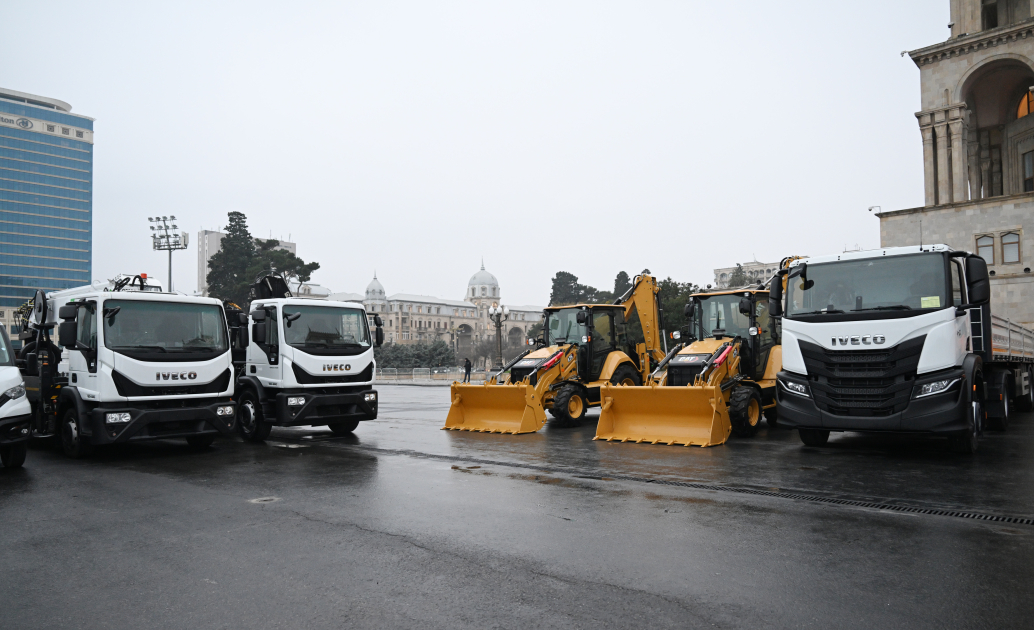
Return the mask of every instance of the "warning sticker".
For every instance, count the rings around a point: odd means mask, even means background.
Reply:
[[[921,297],[921,308],[938,308],[941,306],[940,301],[940,296],[932,296],[930,297]]]

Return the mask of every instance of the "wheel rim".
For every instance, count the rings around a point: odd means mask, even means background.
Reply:
[[[761,412],[760,404],[757,400],[752,398],[748,407],[748,422],[750,426],[757,426],[760,420]]]
[[[578,417],[581,415],[584,405],[580,396],[572,395],[568,403],[568,412],[571,417]]]
[[[634,386],[635,384],[634,380],[629,377],[624,378],[626,379],[621,380],[619,384],[623,386]]]
[[[241,414],[241,427],[248,433],[253,433],[255,426],[255,407],[251,401],[244,401],[239,407]]]

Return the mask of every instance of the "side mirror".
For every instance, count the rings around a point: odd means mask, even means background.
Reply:
[[[264,322],[266,318],[266,313],[264,309],[259,309],[251,312],[250,315],[251,319],[256,322]]]
[[[259,323],[255,323],[252,327],[252,334],[251,338],[254,343],[261,344],[265,342],[266,336],[266,324],[263,322]]]
[[[383,344],[384,340],[384,331],[379,325],[375,330],[375,346],[380,348]]]
[[[238,321],[240,326],[247,326],[249,319],[247,314],[242,312],[243,313],[238,313]]]
[[[742,297],[739,302],[739,313],[746,315],[750,315],[753,309],[753,305],[752,300],[748,297]]]
[[[63,320],[74,320],[77,316],[78,306],[74,304],[70,304],[59,307],[59,318]]]
[[[975,305],[982,305],[990,302],[990,284],[986,261],[982,258],[978,256],[970,256],[966,258],[966,272],[969,296],[968,302]]]
[[[242,325],[242,326],[236,329],[235,333],[238,339],[238,347],[242,349],[249,347],[249,338],[247,334],[247,329],[246,325]]]
[[[683,313],[684,313],[684,317],[688,319],[693,317],[695,310],[695,302],[691,301],[685,305]]]
[[[374,315],[374,323],[377,328],[379,328],[383,326],[383,322],[380,316],[378,315]]]
[[[58,341],[61,346],[73,349],[76,349],[77,335],[77,323],[74,321],[63,321],[58,326]]]
[[[297,320],[301,317],[301,312],[293,313],[290,314],[284,313],[284,319],[287,327],[290,328],[292,323]]]
[[[782,282],[785,272],[781,270],[772,280],[769,293],[769,315],[777,317],[782,315],[782,301],[783,291]]]
[[[576,320],[578,324],[583,325],[587,324],[589,317],[587,311],[579,311],[576,316]]]

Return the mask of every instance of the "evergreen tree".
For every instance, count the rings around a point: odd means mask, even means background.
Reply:
[[[736,268],[730,276],[728,286],[731,287],[740,287],[745,285],[749,282],[747,276],[741,264],[737,263]]]
[[[247,301],[249,286],[254,281],[254,277],[247,274],[256,256],[256,251],[254,241],[248,229],[245,214],[238,212],[228,212],[229,224],[225,227],[226,235],[222,240],[220,251],[213,255],[209,262],[209,271],[207,277],[209,295],[224,300],[229,300],[244,307]]]
[[[626,291],[632,287],[631,281],[628,275],[625,271],[620,271],[617,275],[615,279],[613,294],[615,298],[621,297]]]
[[[552,280],[552,285],[549,306],[561,306],[574,304],[578,303],[581,293],[580,287],[577,276],[568,272],[562,271],[558,271]]]
[[[257,278],[274,273],[282,274],[287,281],[296,280],[303,283],[309,281],[313,272],[321,267],[317,262],[307,263],[290,251],[275,248],[279,247],[280,243],[277,239],[256,239],[255,257],[247,272],[253,281]]]

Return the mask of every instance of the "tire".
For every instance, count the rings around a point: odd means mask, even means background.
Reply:
[[[732,391],[729,404],[729,415],[733,433],[739,437],[753,437],[759,430],[763,414],[760,394],[755,388],[747,386],[737,386]]]
[[[767,424],[769,428],[777,428],[778,424],[778,418],[777,407],[771,407],[764,410],[764,417]]]
[[[236,421],[238,432],[245,441],[257,443],[265,440],[268,436],[272,427],[265,419],[257,393],[252,389],[248,388],[243,391],[238,400]]]
[[[806,446],[815,447],[820,447],[825,445],[828,441],[830,431],[826,430],[812,429],[799,429],[799,436],[801,440]]]
[[[351,420],[351,421],[335,423],[328,426],[334,435],[343,436],[353,433],[360,423],[360,420]]]
[[[209,434],[204,435],[196,435],[187,437],[186,440],[187,444],[193,449],[202,450],[206,449],[212,445],[216,436]]]
[[[1016,407],[1019,411],[1028,412],[1034,410],[1034,376],[1028,370],[1027,374],[1029,386],[1027,395],[1020,396],[1015,399]]]
[[[62,421],[60,429],[61,433],[61,442],[62,450],[67,457],[74,459],[81,459],[89,456],[92,451],[92,446],[80,432],[77,420],[77,411],[73,408],[68,408],[62,416]]]
[[[625,363],[616,368],[609,382],[614,385],[639,386],[642,384],[641,377],[638,371],[631,364]]]
[[[959,433],[948,438],[949,447],[952,452],[963,454],[972,454],[976,452],[978,448],[980,425],[982,421],[983,413],[983,405],[981,401],[977,400],[972,402],[969,420],[969,425],[967,429]]]
[[[553,399],[553,415],[555,419],[554,426],[563,427],[576,427],[581,425],[588,407],[588,403],[583,389],[575,385],[563,385]]]
[[[996,430],[1005,432],[1009,426],[1012,409],[1012,403],[1010,397],[1010,393],[1006,387],[1002,395],[1002,407],[1003,413],[1002,417],[994,418],[992,423],[990,420],[988,423]]]
[[[27,453],[27,440],[21,442],[0,447],[0,463],[6,468],[19,468],[23,466]]]

